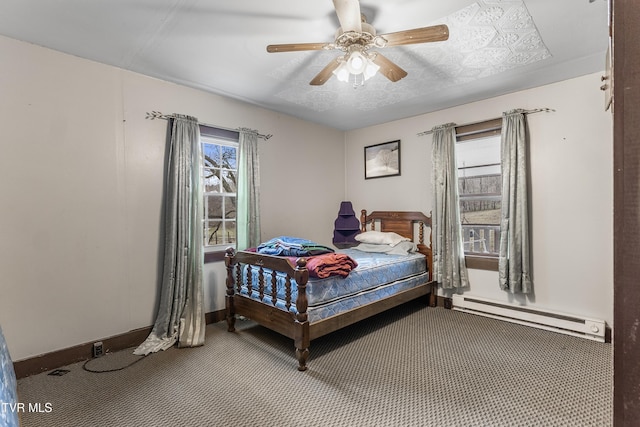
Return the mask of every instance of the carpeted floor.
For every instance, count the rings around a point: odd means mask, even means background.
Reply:
[[[193,349],[171,349],[145,358],[125,369],[109,373],[91,373],[83,370],[82,362],[66,367],[70,372],[62,376],[42,374],[18,380],[19,401],[40,405],[42,411],[22,413],[22,427],[105,426],[294,426],[322,427],[333,426],[536,426],[606,427],[612,425],[612,349],[609,345],[439,308],[429,308],[415,301],[312,342],[308,372],[297,372],[292,341],[248,321],[237,321],[237,333],[227,333],[224,322],[208,326],[205,346]],[[86,366],[93,370],[105,370],[124,366],[138,359],[129,350],[92,360]]]

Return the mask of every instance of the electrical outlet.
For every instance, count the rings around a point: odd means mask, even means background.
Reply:
[[[94,358],[103,356],[104,353],[103,344],[102,342],[97,342],[93,343],[93,356]]]

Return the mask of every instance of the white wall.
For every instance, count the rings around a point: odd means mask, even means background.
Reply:
[[[558,112],[530,115],[533,208],[535,300],[528,304],[612,321],[612,143],[610,114],[602,111],[599,74],[347,133],[309,123],[234,100],[179,86],[6,38],[0,37],[0,125],[2,132],[0,162],[0,272],[0,321],[14,361],[152,325],[157,304],[166,122],[145,120],[146,111],[191,114],[202,122],[232,128],[244,125],[275,136],[260,145],[264,239],[283,234],[300,235],[329,245],[340,200],[351,200],[356,211],[389,209],[430,211],[431,137],[416,137],[416,133],[446,122],[464,123],[496,117],[510,108],[552,107]],[[363,146],[402,139],[402,176],[364,181]],[[205,266],[207,312],[223,308],[224,270],[220,262]],[[497,290],[496,273],[471,270],[471,294],[505,300],[509,297]]]
[[[606,320],[611,325],[613,320],[613,181],[612,120],[610,112],[605,112],[603,93],[599,90],[601,74],[594,74],[554,84],[368,128],[348,132],[346,136],[346,161],[348,166],[346,175],[347,199],[352,201],[355,209],[381,210],[390,209],[431,211],[431,136],[418,137],[417,133],[448,122],[462,124],[500,117],[502,112],[515,108],[533,109],[544,107],[554,108],[557,112],[528,115],[531,142],[532,235],[534,296],[526,299],[518,298],[499,290],[496,272],[470,270],[471,285],[468,294]],[[401,139],[401,176],[368,180],[364,180],[363,161],[363,146]]]
[[[0,126],[2,130],[2,152],[0,156],[0,269],[2,276],[0,295],[0,321],[14,361],[152,325],[157,305],[165,145],[167,121],[144,119],[147,111],[195,115],[201,122],[229,128],[250,127],[274,136],[260,144],[262,191],[263,238],[284,234],[297,234],[330,244],[335,216],[344,194],[344,133],[236,101],[176,85],[6,38],[0,37],[0,94]],[[205,267],[207,312],[224,308],[224,263],[213,263]],[[319,172],[324,178],[321,187],[308,185]]]

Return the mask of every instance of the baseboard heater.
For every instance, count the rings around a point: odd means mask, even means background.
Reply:
[[[552,311],[512,305],[477,297],[458,295],[453,295],[452,300],[454,310],[502,320],[565,334],[602,342],[605,342],[605,324],[604,320],[589,319]]]

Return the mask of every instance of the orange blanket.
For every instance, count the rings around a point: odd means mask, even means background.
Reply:
[[[347,277],[351,271],[357,267],[357,262],[347,255],[340,253],[329,253],[304,258],[307,260],[307,268],[311,277],[324,278],[334,275],[337,275],[343,277]],[[297,258],[288,257],[294,266]]]

